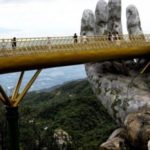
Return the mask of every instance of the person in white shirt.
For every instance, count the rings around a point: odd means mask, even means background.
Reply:
[[[82,41],[84,44],[88,42],[87,41],[86,33],[83,33],[82,40]]]

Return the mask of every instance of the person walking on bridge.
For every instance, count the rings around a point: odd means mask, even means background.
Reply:
[[[12,48],[15,49],[17,45],[16,38],[15,36],[12,40]]]

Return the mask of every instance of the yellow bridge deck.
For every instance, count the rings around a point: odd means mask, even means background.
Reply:
[[[10,39],[0,40],[0,73],[4,73],[20,71],[27,70],[35,69],[39,69],[57,66],[80,64],[91,62],[95,62],[107,60],[127,58],[134,58],[143,56],[146,57],[150,54],[150,42],[149,35],[145,35],[145,39],[141,39],[135,36],[131,41],[126,34],[120,41],[108,41],[107,37],[88,37],[86,43],[82,43],[82,37],[78,37],[78,43],[74,43],[74,39],[72,37],[50,38],[35,38],[17,39],[17,46],[14,48],[12,48],[12,42]]]

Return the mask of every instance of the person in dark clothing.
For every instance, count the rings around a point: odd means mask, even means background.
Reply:
[[[113,34],[114,36],[114,40],[118,40],[119,39],[119,35],[118,32],[114,32]]]
[[[75,43],[79,42],[77,40],[78,37],[76,33],[75,33],[73,37],[74,39],[74,43]]]
[[[108,40],[111,41],[112,41],[112,35],[110,31],[108,35]]]
[[[12,48],[15,49],[17,45],[16,41],[16,37],[15,36],[12,40]]]

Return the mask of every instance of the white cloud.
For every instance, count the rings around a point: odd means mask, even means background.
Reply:
[[[20,30],[19,32],[7,30],[9,31],[4,34],[5,29],[2,33],[0,29],[0,37],[7,36],[24,36],[28,37],[33,36],[52,36],[73,35],[74,32],[80,33],[80,22],[82,15],[84,9],[89,8],[87,9],[92,9],[94,13],[94,11],[97,1],[98,0],[41,0],[18,0],[4,0],[0,0],[0,27],[2,27],[8,29],[16,29]],[[150,32],[149,30],[150,22],[148,21],[147,14],[149,11],[150,2],[146,0],[126,0],[122,1],[123,6],[122,9],[123,26],[124,32],[127,32],[126,27],[126,17],[125,13],[127,5],[132,4],[136,5],[139,10],[140,16],[142,21],[142,25],[144,32]]]

